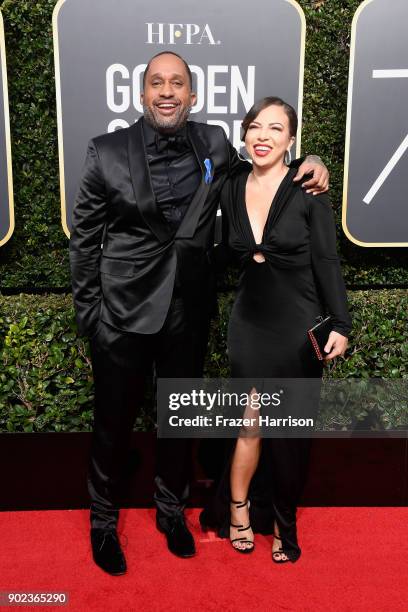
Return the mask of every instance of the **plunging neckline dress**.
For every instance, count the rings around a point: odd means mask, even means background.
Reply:
[[[335,330],[347,337],[351,327],[345,287],[336,250],[336,233],[332,209],[327,195],[313,196],[304,192],[299,184],[292,182],[297,170],[290,168],[280,184],[271,204],[263,232],[261,243],[256,243],[248,214],[245,197],[248,173],[244,172],[227,183],[224,188],[221,201],[223,232],[223,241],[217,250],[227,252],[240,269],[238,288],[228,324],[228,353],[232,378],[322,378],[322,363],[316,358],[306,332],[314,323],[316,318],[326,312],[330,313]],[[252,480],[248,496],[251,501],[250,517],[254,532],[273,533],[274,518],[278,523],[284,552],[294,562],[300,555],[296,526],[296,511],[305,480],[310,449],[310,438],[264,438],[258,468]],[[229,508],[230,492],[229,482],[230,462],[235,439],[226,443],[227,450],[225,463],[214,498],[201,516],[203,522],[218,529],[219,536],[229,537],[230,512]],[[266,260],[260,263],[253,259],[253,254],[261,252]]]

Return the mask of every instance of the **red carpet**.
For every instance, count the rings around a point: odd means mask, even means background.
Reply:
[[[153,510],[123,510],[119,527],[120,536],[128,562],[128,573],[120,577],[110,577],[92,563],[88,534],[88,511],[5,512],[0,514],[1,528],[1,543],[0,590],[62,592],[68,592],[70,600],[64,607],[20,607],[16,609],[45,610],[55,609],[81,611],[181,611],[267,611],[282,610],[305,611],[397,611],[408,610],[408,511],[404,508],[301,508],[298,513],[299,539],[303,554],[296,564],[275,565],[271,560],[271,537],[257,536],[256,550],[250,557],[234,553],[227,540],[218,540],[213,533],[201,534],[198,529],[198,511],[188,511],[187,516],[196,538],[198,553],[193,559],[177,559],[167,552],[163,536],[155,530]]]

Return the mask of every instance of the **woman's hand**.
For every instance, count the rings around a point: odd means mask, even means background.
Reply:
[[[296,181],[300,180],[304,175],[313,173],[313,177],[301,185],[305,188],[307,193],[313,192],[313,196],[328,191],[329,185],[329,171],[318,156],[309,155],[299,167],[296,175],[293,180]]]
[[[324,357],[324,361],[329,361],[334,358],[338,356],[344,356],[346,350],[348,345],[348,339],[344,336],[337,332],[331,331],[327,342],[324,348],[324,352],[329,353]]]

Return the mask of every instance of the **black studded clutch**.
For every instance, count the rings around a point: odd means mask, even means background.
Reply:
[[[307,331],[308,336],[311,342],[317,357],[319,360],[323,360],[325,355],[324,350],[324,346],[326,345],[329,335],[333,328],[330,315],[325,318],[320,316],[315,319],[318,321],[312,328]]]

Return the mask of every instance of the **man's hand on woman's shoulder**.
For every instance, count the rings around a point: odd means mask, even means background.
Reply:
[[[301,165],[300,165],[297,173],[293,180],[296,181],[300,181],[305,175],[312,174],[311,178],[301,185],[306,191],[306,193],[312,193],[316,195],[327,192],[329,187],[329,173],[327,168],[318,156],[313,155],[309,155]]]

